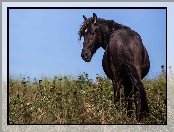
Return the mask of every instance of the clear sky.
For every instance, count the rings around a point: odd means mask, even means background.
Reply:
[[[91,17],[93,12],[96,13],[99,18],[110,19],[114,20],[114,21],[130,27],[134,30],[139,33],[142,38],[143,43],[148,51],[150,58],[151,65],[149,73],[146,77],[153,77],[157,73],[161,71],[161,65],[164,65],[166,69],[166,11],[161,9],[95,9],[82,9],[79,10],[71,9],[66,10],[64,9],[11,9],[9,13],[9,68],[10,74],[19,75],[24,74],[32,78],[37,77],[47,76],[52,77],[56,75],[69,75],[76,76],[81,73],[85,72],[89,74],[89,78],[95,79],[97,73],[102,76],[106,76],[103,70],[102,65],[102,59],[104,51],[101,47],[94,55],[92,59],[89,63],[83,61],[81,57],[82,41],[78,41],[78,32],[81,25],[83,21],[83,14],[87,17]]]

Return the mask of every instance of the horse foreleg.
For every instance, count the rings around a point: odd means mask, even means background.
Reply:
[[[114,93],[114,103],[116,107],[119,106],[120,102],[120,99],[122,103],[123,102],[125,98],[124,89],[123,91],[121,87],[121,83],[119,80],[118,84],[114,79],[112,82],[113,83]]]
[[[115,80],[112,80],[112,82],[114,90],[114,101],[115,107],[117,107],[119,100],[120,96],[118,95],[120,95],[119,92],[120,91],[118,87],[117,89],[117,84]]]

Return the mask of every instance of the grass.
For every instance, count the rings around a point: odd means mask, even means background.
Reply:
[[[80,75],[77,79],[73,79],[70,77],[66,77],[43,78],[39,80],[30,81],[29,77],[26,79],[20,80],[15,77],[10,76],[9,81],[9,123],[12,124],[139,124],[136,120],[135,111],[135,107],[133,104],[133,114],[131,118],[126,115],[126,111],[122,104],[116,109],[113,102],[113,89],[111,81],[107,78],[104,78],[98,75],[96,76],[97,81],[95,82],[88,78],[88,74],[85,73]],[[143,79],[142,81],[144,85],[145,90],[147,94],[148,103],[150,111],[149,116],[143,119],[143,124],[166,124],[167,120],[166,109],[167,102],[166,91],[166,74],[163,70],[160,74],[152,79]]]

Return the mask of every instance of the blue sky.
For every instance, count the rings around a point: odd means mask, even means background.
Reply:
[[[102,68],[102,59],[104,51],[102,48],[98,49],[96,53],[92,58],[91,62],[87,63],[82,60],[81,55],[82,45],[82,41],[78,41],[78,32],[81,25],[83,21],[83,14],[87,17],[91,17],[93,12],[95,12],[99,18],[112,19],[117,22],[130,27],[141,35],[144,44],[149,53],[151,63],[151,67],[149,73],[146,77],[153,77],[157,73],[161,71],[161,65],[165,65],[166,69],[166,11],[159,9],[152,10],[148,9],[99,9],[95,10],[93,9],[79,10],[71,9],[65,10],[61,9],[30,9],[26,10],[22,9],[11,9],[9,13],[9,58],[9,70],[11,74],[19,75],[24,74],[32,78],[37,77],[47,76],[52,77],[56,75],[69,75],[76,76],[81,73],[85,72],[89,74],[89,78],[95,79],[97,73],[102,76],[106,76]]]

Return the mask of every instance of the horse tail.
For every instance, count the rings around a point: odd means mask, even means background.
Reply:
[[[140,114],[145,114],[149,112],[149,109],[147,104],[146,93],[144,89],[143,85],[141,81],[141,77],[139,77],[137,69],[135,67],[134,63],[134,59],[132,51],[127,43],[123,43],[121,46],[121,49],[119,54],[120,56],[119,58],[121,59],[123,72],[124,73],[123,77],[123,81],[128,78],[131,82],[134,87],[135,92],[137,91],[140,93],[138,94],[139,95],[135,94],[135,99],[136,98],[139,98],[140,104],[140,111],[138,112],[144,112]],[[136,96],[140,96],[138,97],[136,97]]]

